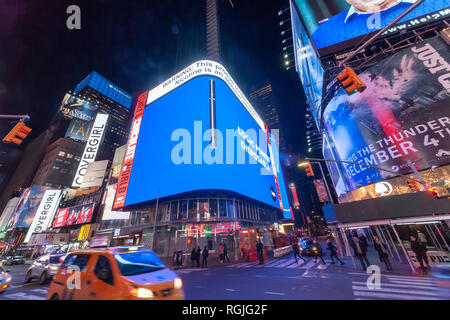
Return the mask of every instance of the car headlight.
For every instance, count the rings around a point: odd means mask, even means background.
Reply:
[[[50,266],[50,270],[55,271],[59,270],[58,269],[58,267],[54,266]]]
[[[132,295],[139,298],[150,298],[154,297],[154,295],[152,291],[148,289],[144,288],[142,288],[132,287],[130,290],[131,295]]]
[[[181,289],[183,287],[182,280],[179,278],[175,278],[174,283],[174,288],[177,289]]]

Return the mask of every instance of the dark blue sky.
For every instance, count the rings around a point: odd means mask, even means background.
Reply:
[[[56,110],[66,91],[70,90],[93,69],[135,96],[147,89],[152,88],[195,60],[205,56],[205,0],[197,0],[5,0],[0,3],[0,107],[1,113],[30,114],[32,118],[30,125],[33,129],[28,141],[47,128],[49,120]],[[300,82],[295,71],[284,71],[278,9],[288,7],[288,0],[233,0],[234,9],[227,0],[221,0],[220,5],[221,45],[223,64],[247,96],[251,88],[266,80],[272,83],[278,104],[287,143],[292,145],[293,151],[302,151],[304,139],[304,98]],[[67,30],[66,25],[66,7],[75,3],[81,7],[81,30]],[[1,121],[0,125],[4,131],[8,123]]]

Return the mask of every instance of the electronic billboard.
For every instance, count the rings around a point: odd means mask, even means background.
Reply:
[[[364,92],[348,96],[344,89],[339,90],[326,107],[323,116],[326,138],[328,143],[324,145],[324,156],[346,161],[360,163],[377,167],[384,170],[351,164],[340,164],[341,171],[330,170],[334,183],[339,185],[338,194],[344,192],[343,188],[350,190],[401,174],[412,173],[412,163],[417,170],[421,170],[450,163],[450,119],[449,115],[450,95],[450,55],[447,44],[437,36],[402,50],[381,61],[358,76],[368,86]],[[341,180],[345,176],[345,183]]]
[[[156,199],[192,191],[205,190],[224,190],[231,191],[283,210],[284,218],[291,218],[283,176],[280,169],[278,152],[274,137],[270,135],[264,123],[229,75],[223,66],[213,61],[203,60],[193,64],[155,88],[141,95],[138,100],[127,148],[119,180],[113,209],[140,204]]]
[[[291,18],[295,60],[296,68],[303,86],[304,91],[307,98],[307,102],[311,107],[313,111],[312,113],[317,123],[316,114],[321,105],[324,77],[324,70],[322,66],[316,50],[304,25],[300,18],[298,9],[292,0],[290,3]]]
[[[317,48],[321,54],[327,54],[354,46],[360,42],[362,37],[368,34],[384,28],[402,13],[414,4],[418,0],[294,0],[305,24]],[[450,8],[448,0],[426,0],[397,23],[385,31],[381,36],[390,36],[412,28],[423,26],[445,18],[450,15]]]

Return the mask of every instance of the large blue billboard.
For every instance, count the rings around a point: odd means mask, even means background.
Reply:
[[[325,48],[339,45],[340,49],[356,45],[350,40],[356,39],[369,33],[377,31],[385,27],[403,12],[413,5],[418,0],[295,0],[297,6],[318,50],[320,51]],[[381,36],[387,36],[395,34],[408,29],[426,25],[442,19],[447,18],[450,14],[450,9],[448,0],[426,0],[397,23],[385,31]]]
[[[278,154],[274,136],[270,138],[270,149],[268,145],[268,135],[264,124],[229,76],[223,67],[213,61],[202,61],[194,64],[181,72],[139,99],[119,182],[114,208],[118,208],[121,201],[124,206],[131,206],[160,198],[197,190],[222,190],[231,191],[283,210],[286,218],[291,218],[283,176],[279,166]],[[148,99],[141,105],[140,99]]]

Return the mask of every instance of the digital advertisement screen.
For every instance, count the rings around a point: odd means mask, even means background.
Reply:
[[[420,170],[450,163],[450,120],[449,115],[450,95],[449,65],[450,55],[447,44],[437,36],[400,51],[363,72],[359,76],[368,87],[364,92],[350,96],[342,89],[335,95],[325,109],[323,118],[331,148],[328,157],[333,155],[334,159],[366,164],[381,168],[390,172],[352,164],[341,164],[348,186],[350,190],[397,175],[412,172],[411,165]],[[339,177],[333,177],[333,182],[340,181]]]
[[[300,77],[307,99],[307,103],[311,106],[313,115],[315,117],[322,101],[322,97],[324,74],[324,70],[313,45],[303,24],[293,1],[291,1],[290,4],[292,28],[296,69]]]
[[[70,138],[81,142],[87,142],[89,135],[93,125],[94,121],[88,121],[75,118],[73,118],[70,123],[65,135],[66,138]]]
[[[318,50],[338,44],[344,48],[345,42],[349,41],[348,46],[354,45],[351,40],[384,28],[403,12],[418,0],[294,0],[310,33]],[[395,34],[407,29],[425,25],[445,18],[450,15],[450,9],[448,0],[426,0],[396,24],[386,30],[381,36],[387,36]]]
[[[280,169],[278,151],[273,136],[270,140],[271,148],[268,148],[268,136],[260,119],[221,65],[211,61],[201,61],[192,65],[150,92],[139,97],[127,151],[119,180],[118,189],[113,209],[123,206],[131,206],[160,198],[197,190],[229,190],[281,209],[291,218],[283,176]],[[159,97],[155,94],[155,90],[166,93]],[[168,90],[170,84],[176,88]]]
[[[36,213],[47,188],[42,186],[37,185],[33,185],[23,191],[11,217],[8,222],[7,227],[7,231],[20,227],[26,228],[30,227]]]
[[[72,119],[74,118],[86,121],[91,121],[95,119],[97,112],[98,106],[77,96],[69,93],[67,93],[64,97],[58,112],[63,115],[64,118],[68,119]]]
[[[58,210],[53,223],[53,228],[59,228],[61,227],[87,223],[91,222],[94,208],[94,203],[89,203],[91,204],[86,204],[62,209]]]

